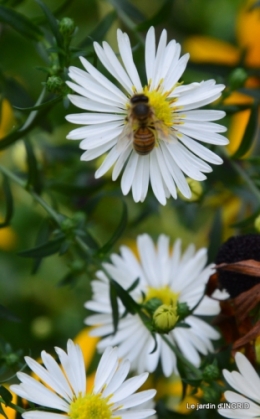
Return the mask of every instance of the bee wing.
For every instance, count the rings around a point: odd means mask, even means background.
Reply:
[[[129,125],[126,125],[123,130],[121,134],[118,136],[116,148],[118,152],[123,153],[129,145],[130,142],[133,142],[133,131]]]
[[[171,127],[167,128],[161,121],[157,119],[153,119],[153,125],[156,131],[156,135],[158,139],[165,141],[169,143],[176,143],[176,141],[178,141],[177,137],[175,137],[175,129],[174,131]]]

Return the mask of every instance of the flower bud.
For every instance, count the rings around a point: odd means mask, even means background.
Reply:
[[[176,305],[171,304],[171,305],[162,304],[162,305],[158,307],[155,311],[153,315],[153,324],[156,332],[161,333],[167,333],[171,331],[174,327],[176,324],[178,320],[177,311],[177,305],[175,304]]]
[[[59,30],[61,34],[65,37],[70,37],[74,33],[75,27],[75,23],[72,19],[68,17],[65,17],[61,19],[59,23]]]
[[[199,182],[193,179],[189,178],[186,178],[187,182],[191,190],[191,197],[189,198],[184,197],[180,191],[179,194],[179,195],[182,200],[191,202],[195,202],[199,200],[203,192],[203,189],[201,185],[201,182]]]
[[[46,83],[47,90],[52,93],[56,93],[58,94],[62,93],[62,92],[64,86],[64,82],[60,77],[56,76],[49,76]]]
[[[228,78],[230,89],[232,90],[236,90],[241,87],[243,87],[244,84],[248,77],[247,72],[242,68],[237,68],[233,70],[229,76],[229,80]]]
[[[203,373],[202,374],[203,380],[207,382],[215,381],[219,376],[219,370],[217,366],[213,364],[209,365],[207,365],[204,369]]]

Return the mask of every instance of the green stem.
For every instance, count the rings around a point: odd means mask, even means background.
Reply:
[[[201,374],[200,370],[199,370],[183,356],[177,347],[172,344],[167,338],[166,336],[162,335],[161,336],[162,338],[170,348],[175,354],[178,359],[181,360],[182,363],[194,374],[195,378],[201,380]]]
[[[85,242],[78,236],[76,236],[75,239],[76,242],[81,249],[82,250],[89,256],[89,249]]]
[[[59,226],[61,221],[59,214],[55,211],[37,194],[32,190],[27,188],[27,183],[23,181],[16,175],[8,169],[7,168],[0,165],[0,172],[1,172],[10,179],[12,180],[24,189],[31,194],[31,195],[48,213],[56,222]]]

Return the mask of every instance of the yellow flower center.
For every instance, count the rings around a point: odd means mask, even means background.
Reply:
[[[163,93],[157,90],[149,91],[147,86],[145,87],[144,88],[143,92],[149,99],[149,103],[152,108],[157,119],[165,125],[165,126],[170,127],[173,125],[173,110],[170,105],[174,101],[172,100],[167,98],[169,92],[167,92]]]
[[[159,299],[162,303],[163,304],[170,305],[177,304],[179,293],[176,293],[171,290],[168,286],[163,286],[165,287],[157,288],[149,287],[146,293],[146,296],[145,300],[146,302],[154,298],[155,298]]]
[[[112,419],[112,411],[108,402],[108,398],[102,398],[100,394],[86,394],[85,396],[77,398],[74,402],[72,402],[70,406],[69,417],[71,419]],[[118,417],[114,419],[121,419]]]

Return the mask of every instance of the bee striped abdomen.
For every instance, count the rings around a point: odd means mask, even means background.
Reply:
[[[155,137],[154,133],[150,128],[146,127],[140,127],[135,131],[134,136],[133,146],[136,152],[140,155],[146,155],[150,153],[153,149],[155,145]]]

